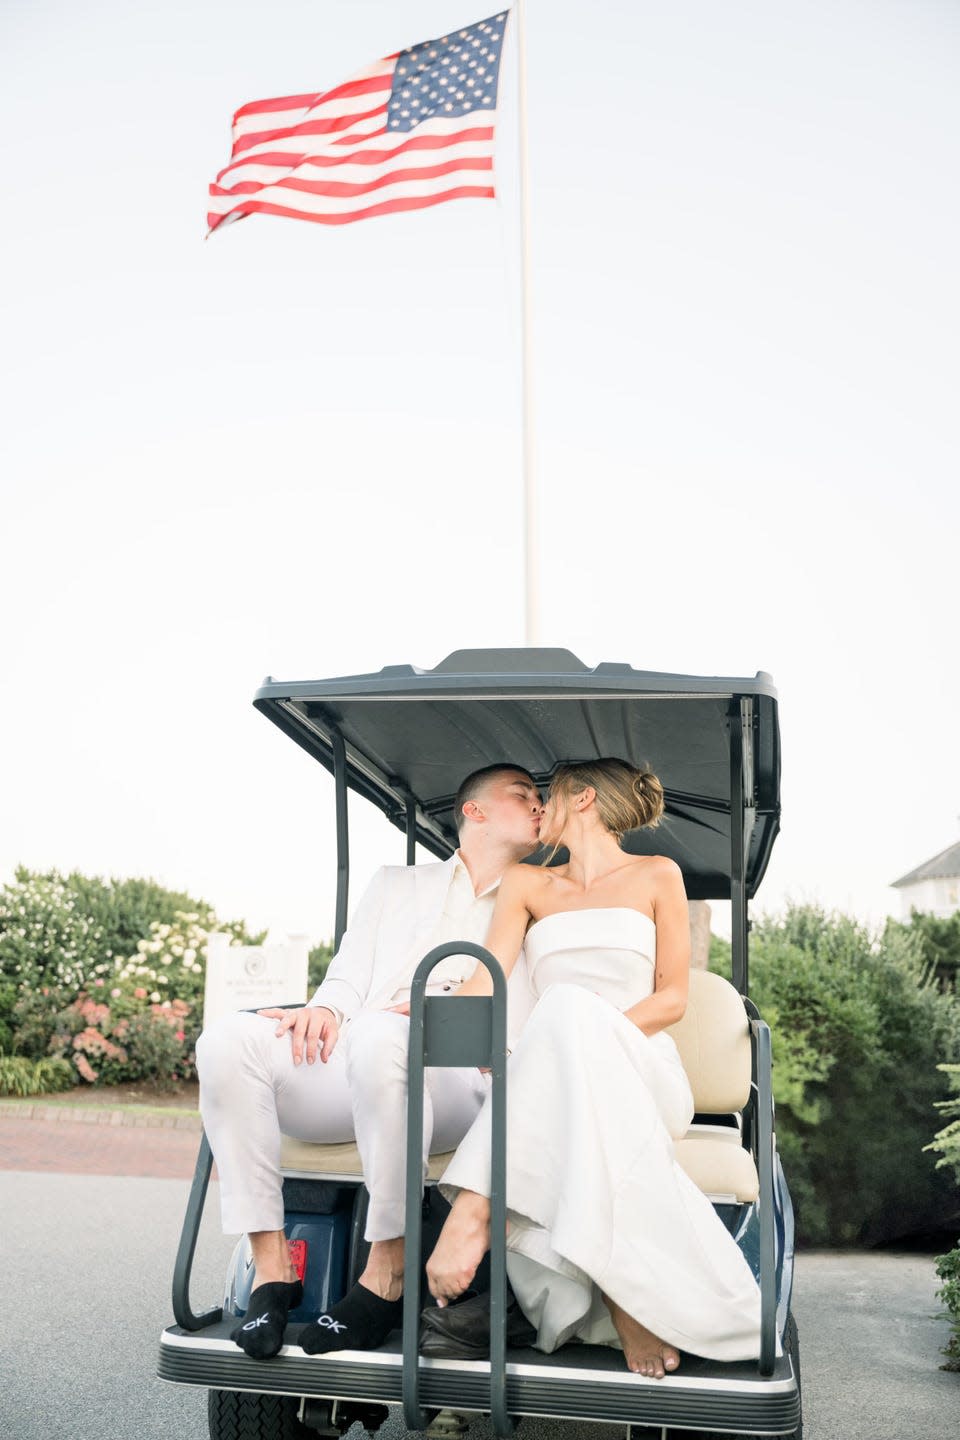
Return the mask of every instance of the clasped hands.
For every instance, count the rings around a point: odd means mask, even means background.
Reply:
[[[275,1019],[279,1022],[274,1035],[279,1038],[290,1032],[294,1064],[299,1065],[305,1057],[310,1065],[319,1057],[323,1064],[328,1061],[338,1041],[340,1024],[332,1010],[322,1006],[303,1006],[297,1009],[275,1008],[260,1009],[257,1013],[267,1018]]]
[[[334,1050],[339,1039],[340,1024],[333,1011],[324,1006],[303,1006],[295,1009],[277,1008],[260,1009],[257,1013],[267,1018],[275,1019],[279,1022],[275,1034],[278,1039],[289,1033],[291,1038],[294,1064],[299,1065],[305,1057],[308,1064],[314,1064],[318,1056],[322,1063],[327,1063]],[[392,1012],[409,1015],[410,1011],[409,1001],[386,1008]]]

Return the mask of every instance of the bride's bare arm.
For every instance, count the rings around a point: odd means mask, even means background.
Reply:
[[[517,961],[531,915],[527,903],[531,877],[531,867],[516,865],[508,868],[501,881],[491,923],[484,943],[501,965],[505,976],[509,977]],[[492,993],[492,982],[486,967],[478,963],[473,975],[457,989],[456,995],[488,995]]]
[[[655,988],[653,994],[626,1010],[625,1015],[647,1035],[652,1035],[681,1019],[686,1009],[689,985],[690,951],[689,911],[681,872],[675,862],[666,857],[657,857],[656,864],[654,902],[654,916],[657,931]]]

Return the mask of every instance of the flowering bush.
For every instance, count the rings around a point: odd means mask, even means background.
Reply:
[[[172,923],[153,921],[148,935],[137,942],[136,953],[115,965],[111,988],[118,988],[124,993],[146,988],[153,1003],[174,997],[194,1003],[202,999],[205,976],[206,945],[211,932],[229,933],[233,944],[251,944],[242,922],[219,923],[211,910],[176,913]]]
[[[101,927],[78,903],[77,897],[63,878],[55,872],[48,875],[37,875],[21,868],[16,871],[16,882],[0,890],[0,973],[17,991],[45,984],[77,990],[84,985],[98,963],[109,963],[112,958]]]
[[[25,1062],[39,1062],[55,1056],[69,1063],[71,1073],[92,1085],[144,1079],[167,1086],[194,1075],[194,1048],[201,1018],[207,943],[211,931],[227,933],[235,944],[257,944],[262,937],[248,935],[243,922],[220,922],[209,905],[143,880],[105,881],[80,875],[36,874],[21,868],[0,893],[0,1053],[13,1052]]]
[[[89,1083],[115,1084],[146,1079],[161,1088],[174,1088],[179,1081],[195,1077],[195,1047],[198,1030],[191,1006],[183,1001],[143,1002],[132,1012],[122,1002],[117,1010],[83,992],[54,1018],[54,1028],[48,1043],[49,1054],[70,1061],[78,1077]]]

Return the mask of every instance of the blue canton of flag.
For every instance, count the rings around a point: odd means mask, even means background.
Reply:
[[[392,89],[388,105],[388,130],[409,131],[426,120],[493,112],[496,106],[500,59],[507,16],[505,12],[431,41],[423,42],[400,53],[394,73]]]

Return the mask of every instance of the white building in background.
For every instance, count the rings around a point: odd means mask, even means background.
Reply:
[[[946,918],[960,910],[960,842],[957,842],[891,884],[900,891],[903,917],[908,918],[913,909]]]

